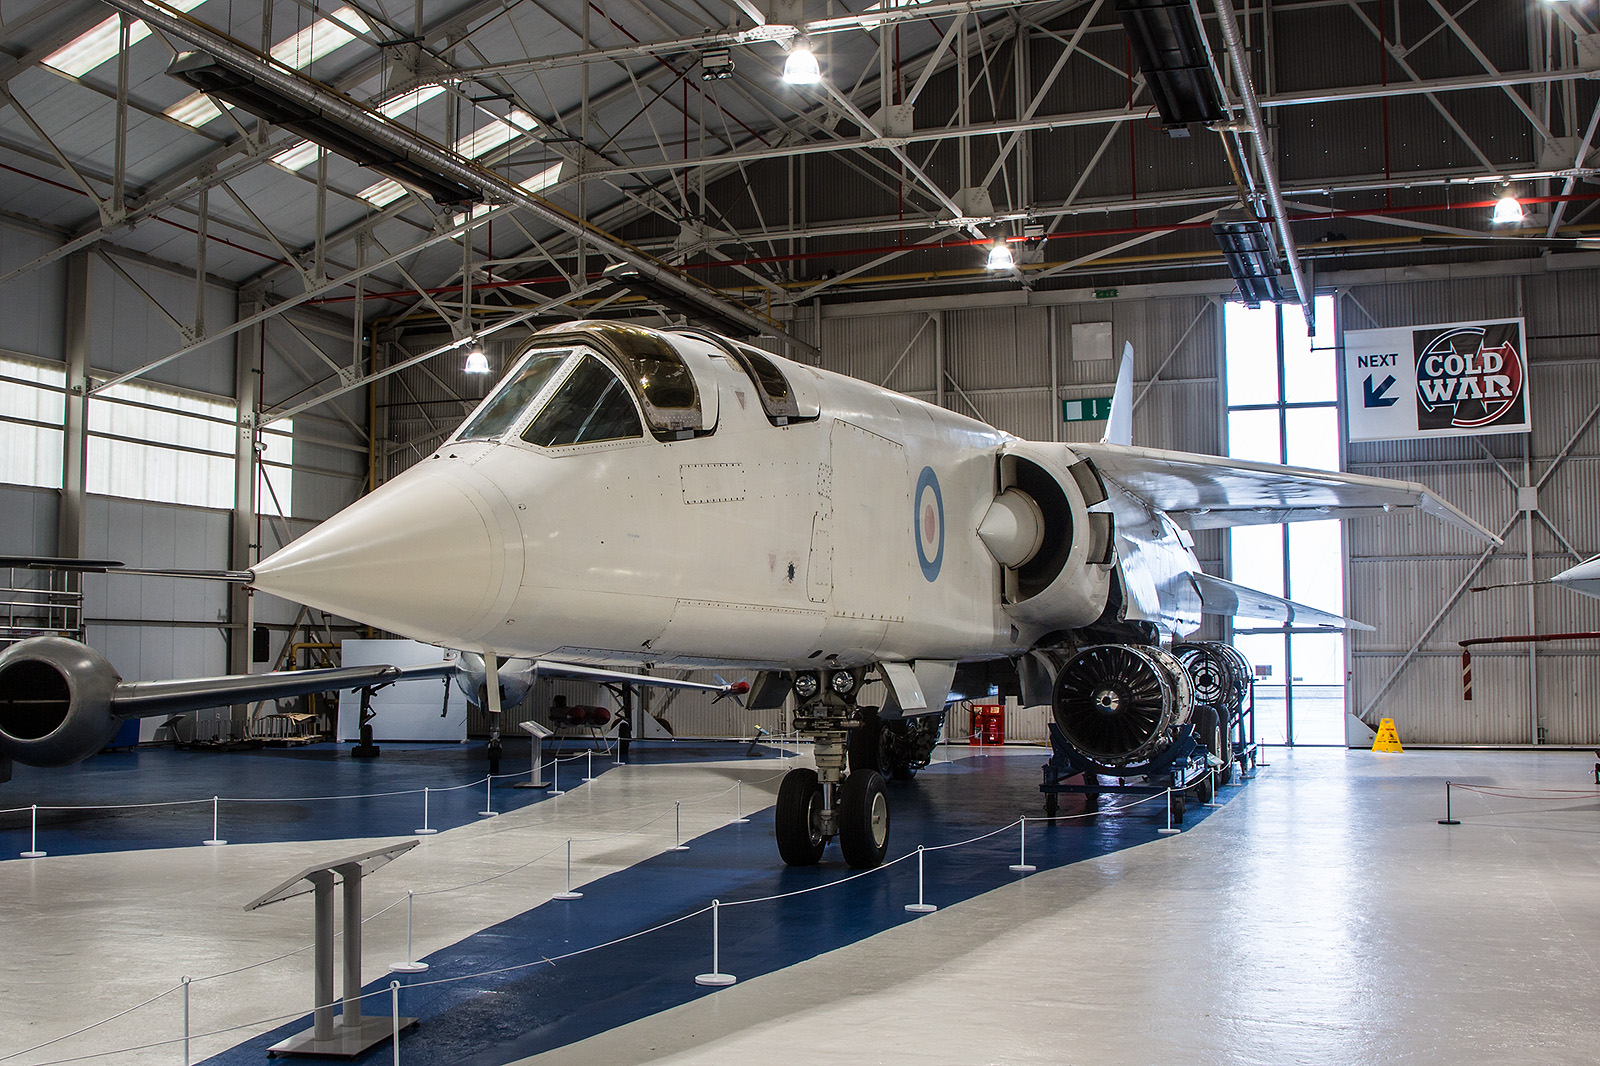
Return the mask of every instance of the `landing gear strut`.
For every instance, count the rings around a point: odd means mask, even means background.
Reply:
[[[846,862],[854,868],[872,868],[882,863],[887,851],[890,821],[888,798],[883,777],[876,765],[878,723],[875,711],[865,723],[853,703],[861,678],[860,671],[821,671],[798,676],[794,691],[802,702],[793,720],[798,733],[813,740],[816,770],[796,768],[782,780],[775,812],[775,833],[781,858],[790,866],[814,865],[819,862],[828,842],[837,836]],[[852,758],[850,751],[865,726],[874,731]]]

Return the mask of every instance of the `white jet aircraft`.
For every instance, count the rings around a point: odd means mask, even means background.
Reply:
[[[1551,581],[1564,586],[1583,595],[1600,599],[1600,554],[1578,564],[1552,577]]]
[[[890,831],[884,776],[908,777],[930,757],[958,664],[1015,662],[1027,704],[1053,704],[1057,719],[1088,707],[1120,750],[1147,750],[1185,722],[1192,708],[1182,667],[1159,646],[1198,628],[1203,614],[1339,628],[1360,624],[1204,574],[1192,550],[1192,529],[1337,518],[1415,507],[1487,541],[1494,535],[1419,484],[1131,446],[1132,363],[1125,353],[1105,441],[1086,445],[1026,441],[954,412],[695,329],[660,330],[609,322],[576,322],[535,333],[497,387],[437,452],[243,574],[254,588],[445,648],[481,653],[489,709],[499,711],[498,665],[508,657],[535,661],[540,672],[646,682],[628,667],[756,669],[753,704],[774,707],[793,694],[797,730],[814,741],[816,769],[793,769],[782,782],[775,813],[778,850],[789,864],[816,864],[834,836],[851,866],[881,863]],[[99,750],[120,719],[289,692],[372,683],[376,678],[255,677],[127,684],[93,650],[59,638],[34,638],[0,653],[0,753],[26,763],[66,763]],[[854,699],[869,674],[885,682],[888,704],[873,716]],[[745,685],[699,686],[742,693]]]

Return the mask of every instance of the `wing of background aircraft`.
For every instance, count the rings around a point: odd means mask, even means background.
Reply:
[[[1089,444],[1072,443],[1071,451],[1089,458],[1103,477],[1190,530],[1353,517],[1390,511],[1395,508],[1418,508],[1483,541],[1500,544],[1497,536],[1421,484],[1334,471],[1299,468],[1222,457],[1103,443]]]
[[[1284,625],[1342,630],[1374,631],[1374,627],[1351,618],[1320,610],[1200,572],[1194,572],[1192,576],[1202,599],[1204,613],[1229,616],[1241,621],[1274,626]]]

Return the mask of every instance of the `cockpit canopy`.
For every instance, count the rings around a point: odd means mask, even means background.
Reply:
[[[644,437],[646,430],[659,441],[675,441],[713,431],[717,415],[717,396],[712,378],[702,383],[668,334],[620,323],[583,321],[553,326],[533,336],[504,379],[457,432],[453,440],[500,439],[514,432],[528,444],[550,448]],[[682,331],[710,342],[752,378],[768,419],[776,425],[817,416],[814,401],[800,398],[775,362],[759,350],[698,331]]]

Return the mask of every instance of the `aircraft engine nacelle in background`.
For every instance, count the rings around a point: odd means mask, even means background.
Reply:
[[[1086,627],[1101,618],[1107,604],[1115,555],[1113,515],[1091,509],[1107,500],[1106,489],[1092,464],[1073,455],[1066,446],[1015,441],[1006,443],[1000,457],[1000,492],[981,522],[977,532],[993,556],[1004,566],[1004,608],[1028,644],[1049,632]]]
[[[497,667],[503,709],[509,709],[522,703],[535,681],[534,662],[529,659],[516,658],[501,661]],[[486,688],[487,671],[484,658],[480,653],[463,651],[446,653],[446,659],[454,657],[458,668],[455,674],[456,683],[472,705],[480,707]]]
[[[8,758],[27,765],[46,767],[67,766],[90,756],[110,742],[122,721],[111,709],[121,678],[108,661],[93,650],[66,637],[44,636],[21,642],[0,653],[0,759]]]
[[[1056,725],[1073,749],[1106,772],[1114,774],[1151,761],[1174,741],[1179,727],[1189,722],[1196,706],[1191,678],[1178,658],[1158,647],[1118,644],[1088,646],[1062,664],[1053,690],[1052,709]]]

